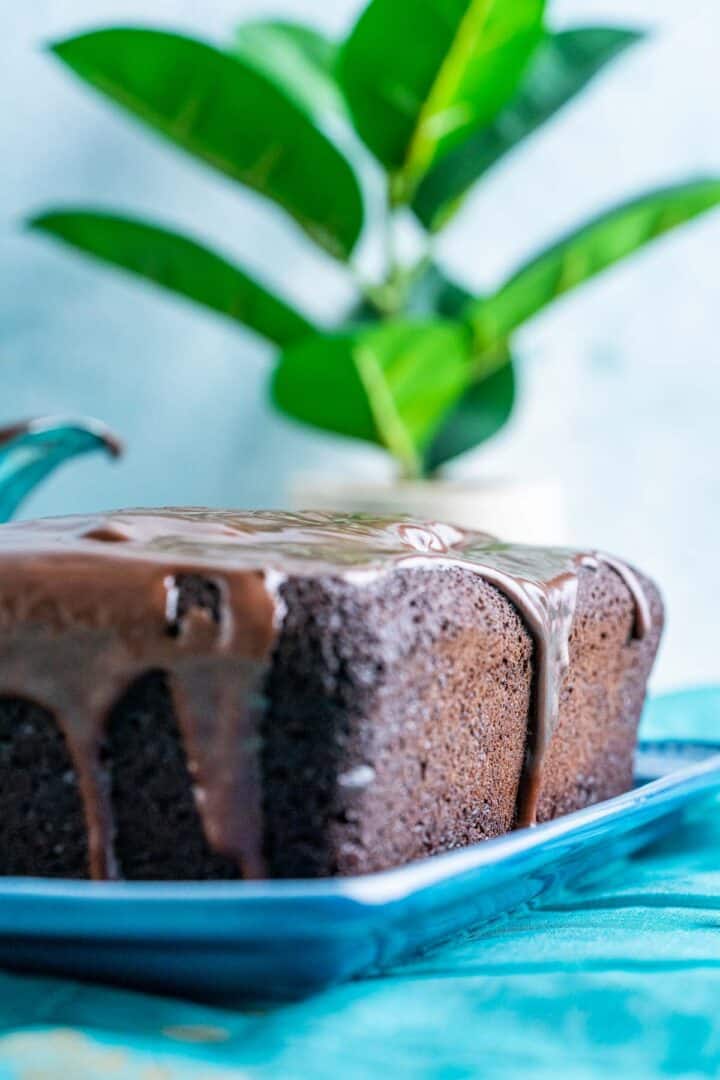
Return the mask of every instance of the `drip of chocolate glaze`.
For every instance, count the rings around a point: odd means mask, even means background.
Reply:
[[[605,564],[617,573],[629,591],[634,607],[632,637],[641,638],[650,630],[650,610],[637,576],[623,563],[606,555],[501,543],[490,535],[442,525],[356,515],[219,512],[199,508],[167,509],[21,522],[0,527],[0,695],[28,699],[51,711],[64,734],[76,770],[87,822],[91,877],[117,877],[108,780],[99,762],[104,730],[111,708],[132,682],[152,668],[166,671],[204,830],[211,848],[236,859],[245,877],[263,877],[261,799],[257,737],[264,681],[282,615],[281,583],[292,574],[341,576],[359,586],[397,566],[462,567],[478,574],[514,604],[534,641],[534,681],[525,760],[518,801],[517,824],[530,826],[535,820],[544,758],[556,721],[576,600],[579,568]],[[187,574],[208,578],[219,596],[218,621],[204,607],[192,607],[178,618],[178,581]]]

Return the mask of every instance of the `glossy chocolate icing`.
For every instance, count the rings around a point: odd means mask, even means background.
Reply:
[[[204,830],[211,848],[237,859],[246,878],[263,876],[261,794],[257,755],[257,734],[264,680],[284,611],[279,586],[291,575],[339,575],[358,585],[396,567],[464,567],[496,587],[517,609],[535,642],[534,681],[525,763],[517,811],[518,825],[534,824],[544,756],[556,721],[576,600],[579,568],[606,564],[620,576],[632,596],[635,612],[633,636],[641,639],[650,629],[650,609],[637,577],[623,562],[597,553],[506,544],[488,535],[435,523],[322,513],[223,512],[196,508],[136,510],[17,523],[0,527],[0,696],[23,698],[52,711],[65,737],[76,770],[88,825],[90,871],[93,878],[116,877],[108,780],[100,763],[105,724],[112,706],[134,680],[153,668],[167,674]],[[202,606],[178,613],[179,584],[185,575],[200,575],[214,584],[219,600],[217,620]]]

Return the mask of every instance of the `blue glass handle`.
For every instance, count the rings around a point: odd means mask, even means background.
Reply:
[[[22,422],[0,429],[0,522],[10,520],[20,504],[33,489],[61,464],[81,454],[102,450],[116,458],[122,451],[122,445],[109,429],[99,422],[91,419],[73,419],[65,417],[45,417]]]

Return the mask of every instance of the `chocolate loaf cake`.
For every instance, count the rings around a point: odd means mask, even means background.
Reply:
[[[372,871],[495,836],[620,793],[631,785],[636,728],[664,617],[654,584],[607,555],[511,545],[445,525],[326,514],[243,513],[164,509],[46,520],[0,526],[0,873],[96,878],[169,879],[318,876]]]

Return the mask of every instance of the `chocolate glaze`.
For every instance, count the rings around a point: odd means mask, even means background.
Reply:
[[[535,644],[533,699],[516,823],[534,824],[544,756],[556,721],[576,600],[579,568],[607,564],[621,577],[634,602],[633,637],[642,638],[650,629],[650,610],[637,577],[623,562],[597,553],[506,544],[488,535],[443,525],[357,515],[222,512],[197,508],[137,510],[18,523],[0,527],[0,696],[25,698],[51,711],[64,734],[76,770],[87,822],[91,876],[97,878],[116,877],[108,779],[100,764],[105,724],[112,707],[133,681],[152,668],[166,671],[204,829],[211,848],[237,859],[245,877],[263,876],[261,801],[257,738],[263,683],[284,609],[278,587],[291,575],[340,575],[358,585],[396,567],[463,567],[480,575],[513,602]],[[211,582],[219,600],[217,620],[201,605],[179,613],[179,583],[185,575],[199,574]]]

